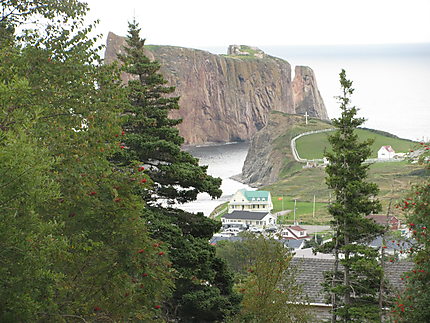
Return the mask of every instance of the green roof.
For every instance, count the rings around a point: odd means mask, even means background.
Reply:
[[[241,191],[248,200],[249,201],[255,200],[259,198],[259,199],[264,201],[268,201],[269,195],[269,191],[247,191],[244,189],[241,190]]]

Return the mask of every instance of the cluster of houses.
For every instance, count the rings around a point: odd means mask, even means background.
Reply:
[[[268,231],[275,232],[276,230],[278,236],[282,239],[289,240],[302,240],[310,238],[305,229],[297,225],[285,227],[278,232],[277,221],[277,216],[271,213],[273,206],[270,192],[266,191],[249,191],[242,189],[235,193],[228,204],[228,213],[222,216],[221,219],[224,230],[225,233],[233,235],[238,231],[230,229],[235,228],[251,229],[249,231],[260,232],[264,229]]]
[[[235,233],[239,232],[245,228],[253,232],[272,231],[275,227],[280,242],[286,247],[294,251],[295,254],[291,265],[298,268],[297,282],[302,285],[303,296],[307,298],[309,306],[317,321],[330,321],[332,304],[328,302],[322,285],[325,273],[333,269],[334,258],[330,255],[320,254],[314,255],[311,248],[305,248],[305,241],[312,239],[305,229],[296,224],[285,227],[277,227],[277,215],[271,213],[273,206],[270,191],[248,191],[243,189],[235,192],[228,205],[228,213],[221,217],[223,228],[228,232]],[[388,286],[395,292],[399,293],[405,287],[401,275],[410,269],[412,264],[404,259],[402,251],[412,247],[408,243],[391,240],[386,241],[383,237],[379,237],[369,244],[376,249],[384,250],[387,259],[397,259],[396,261],[388,260],[384,265]],[[401,230],[402,226],[399,220],[395,216],[377,215],[368,215],[369,218],[393,231]],[[243,236],[235,234],[231,236],[214,236],[211,240],[211,244],[215,244],[219,241],[227,239],[233,241],[243,240]]]

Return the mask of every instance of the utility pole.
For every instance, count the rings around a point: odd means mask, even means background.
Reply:
[[[313,218],[315,218],[315,208],[316,198],[314,194],[313,205]]]
[[[296,225],[296,201],[298,200],[294,199],[294,225]]]

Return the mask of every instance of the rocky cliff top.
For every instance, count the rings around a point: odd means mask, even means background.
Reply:
[[[227,55],[232,56],[243,56],[260,58],[264,58],[266,55],[262,50],[256,47],[249,46],[245,45],[230,45],[228,48]]]
[[[225,142],[250,140],[256,132],[267,124],[270,111],[277,111],[292,113],[306,109],[309,115],[318,118],[326,118],[327,114],[315,82],[306,82],[296,77],[298,81],[292,81],[290,64],[284,60],[267,55],[256,47],[241,45],[231,45],[228,51],[229,55],[217,55],[201,50],[170,46],[147,45],[144,50],[147,56],[161,63],[161,72],[169,84],[176,87],[175,95],[180,96],[180,110],[172,112],[172,117],[184,119],[178,127],[187,144],[199,144],[213,142]],[[109,32],[105,54],[105,62],[110,63],[117,60],[117,54],[122,53],[126,39]],[[131,76],[124,74],[122,78],[125,83]],[[311,75],[308,71],[302,75]]]

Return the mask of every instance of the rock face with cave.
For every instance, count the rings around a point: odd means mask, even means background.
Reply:
[[[187,144],[217,143],[250,140],[256,132],[267,124],[270,111],[274,110],[292,114],[307,112],[312,117],[327,119],[327,113],[322,99],[317,88],[315,77],[311,69],[307,67],[296,68],[296,78],[292,81],[290,64],[285,60],[267,55],[258,48],[241,45],[229,46],[228,55],[216,55],[205,51],[181,47],[148,45],[145,50],[148,57],[161,63],[161,72],[171,85],[176,87],[175,95],[180,96],[180,109],[171,114],[172,118],[182,118],[183,122],[178,127]],[[104,62],[110,63],[116,60],[125,43],[125,38],[109,32]],[[131,76],[123,74],[122,78],[125,83]]]

